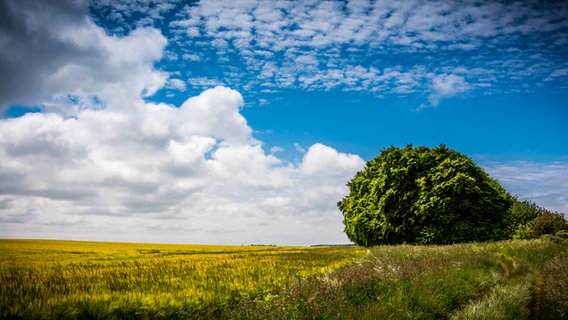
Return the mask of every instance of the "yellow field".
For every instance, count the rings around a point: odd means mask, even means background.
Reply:
[[[215,308],[243,296],[265,296],[294,279],[325,273],[363,257],[367,250],[357,247],[293,247],[247,246],[173,245],[39,240],[0,240],[0,317],[47,318],[78,318],[93,317],[118,318],[135,315],[139,318],[184,318],[196,314],[215,313]]]

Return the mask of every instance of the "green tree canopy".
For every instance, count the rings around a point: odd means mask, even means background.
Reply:
[[[513,202],[512,197],[482,169],[466,156],[441,145],[433,149],[409,145],[403,149],[392,146],[383,150],[379,156],[367,163],[365,169],[357,173],[348,184],[350,194],[337,203],[344,216],[345,231],[350,240],[359,245],[369,246],[380,244],[418,243],[427,244],[441,244],[504,239],[510,235],[509,222],[509,208]]]

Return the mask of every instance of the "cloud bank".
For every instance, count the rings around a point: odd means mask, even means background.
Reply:
[[[241,94],[226,87],[215,87],[187,100],[179,109],[170,105],[135,102],[127,107],[80,111],[71,119],[55,113],[33,113],[17,118],[0,120],[0,216],[2,236],[79,238],[103,236],[115,240],[209,243],[261,243],[300,244],[346,241],[341,228],[341,216],[334,205],[346,192],[345,183],[365,162],[358,156],[341,153],[330,147],[319,144],[310,147],[298,165],[287,163],[264,151],[261,143],[252,137],[252,130],[239,112],[244,103]]]

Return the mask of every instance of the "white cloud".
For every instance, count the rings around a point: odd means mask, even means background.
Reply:
[[[161,58],[167,41],[158,30],[150,28],[135,29],[127,36],[120,38],[107,35],[103,29],[95,24],[86,15],[88,11],[87,3],[80,1],[16,1],[8,0],[2,4],[3,14],[10,19],[2,19],[2,47],[10,50],[0,50],[0,63],[3,75],[0,85],[0,108],[5,108],[12,104],[34,105],[45,102],[45,97],[67,94],[83,97],[95,95],[105,102],[109,102],[116,107],[141,95],[150,96],[165,84],[166,74],[153,69],[153,63]]]
[[[201,61],[202,58],[199,55],[195,54],[183,54],[182,57],[182,59],[186,60],[195,61]]]
[[[188,79],[188,83],[192,86],[202,89],[207,88],[224,85],[221,81],[215,79],[211,79],[207,77],[193,77],[195,78],[190,78]]]
[[[78,111],[74,119],[51,113],[28,114],[19,118],[0,120],[0,222],[0,235],[7,237],[37,237],[170,242],[306,244],[324,242],[346,242],[341,223],[342,217],[334,204],[346,193],[345,184],[364,163],[358,156],[341,153],[330,147],[319,144],[310,147],[299,164],[295,166],[263,151],[261,143],[252,137],[252,130],[239,111],[243,104],[242,96],[236,91],[219,86],[189,99],[179,107],[135,101],[127,108],[84,109]]]
[[[270,153],[273,154],[279,153],[284,151],[285,150],[281,147],[277,146],[273,146],[270,150]]]
[[[177,79],[169,79],[167,83],[167,87],[173,89],[180,91],[182,91],[182,92],[186,90],[186,84],[183,80]]]
[[[562,68],[564,69],[553,70],[549,77],[546,78],[546,80],[552,80],[556,78],[568,76],[568,68]]]
[[[196,97],[192,97],[182,104],[180,111],[184,117],[185,122],[183,125],[184,131],[213,137],[224,141],[228,143],[244,143],[252,140],[252,130],[247,124],[246,120],[239,112],[244,103],[241,94],[235,91],[224,87],[218,87],[206,91]]]
[[[306,150],[298,143],[294,143],[294,148],[295,148],[297,152],[304,154],[306,153]]]
[[[482,165],[492,177],[497,179],[511,194],[518,196],[520,200],[530,200],[553,211],[568,213],[568,162],[547,162],[543,163],[523,161],[503,163],[489,163]]]
[[[419,0],[399,2],[377,1],[353,1],[345,3],[329,1],[275,1],[266,2],[244,1],[201,1],[182,10],[180,21],[171,22],[172,32],[186,31],[191,33],[191,38],[197,35],[205,36],[219,55],[219,77],[232,84],[247,82],[247,88],[262,87],[295,87],[323,90],[334,88],[349,90],[369,90],[382,93],[405,94],[431,91],[430,104],[438,104],[440,99],[452,97],[457,93],[485,86],[497,90],[504,85],[498,78],[526,80],[541,82],[558,69],[567,67],[562,54],[553,51],[562,47],[553,43],[564,41],[568,24],[563,17],[568,11],[568,6],[559,4],[538,5],[532,1],[526,2],[424,1]],[[432,84],[433,77],[414,77],[412,82],[390,81],[379,74],[367,73],[365,78],[337,76],[358,67],[385,70],[400,67],[395,64],[406,60],[404,69],[398,69],[401,73],[414,74],[425,68],[429,74],[439,75]],[[528,48],[500,55],[501,61],[494,61],[494,55],[486,53],[502,46],[521,49],[519,43],[530,44]],[[232,65],[222,61],[235,61],[222,56],[235,54],[245,61],[242,72],[235,73]],[[469,66],[460,74],[448,74],[447,69],[463,67],[455,64],[465,60],[472,61],[477,66]],[[493,77],[475,74],[475,69],[479,66],[492,71]],[[548,51],[547,59],[529,58],[536,52],[540,52],[546,47]],[[277,57],[268,65],[266,54]],[[512,68],[506,64],[512,61],[519,62]],[[346,50],[357,51],[357,54],[344,54]],[[454,77],[463,77],[458,83]],[[402,57],[393,61],[392,56]],[[567,77],[562,73],[559,80]]]
[[[444,74],[435,76],[432,80],[432,92],[429,97],[430,101],[434,106],[438,105],[440,98],[448,98],[467,91],[471,89],[471,86],[465,81],[464,77],[453,74]]]
[[[330,147],[318,143],[311,146],[305,154],[301,165],[301,169],[304,173],[309,174],[342,175],[358,171],[363,167],[364,161],[359,156],[350,154],[342,154]]]

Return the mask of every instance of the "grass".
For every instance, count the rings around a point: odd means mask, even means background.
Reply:
[[[566,319],[568,314],[568,245],[564,239],[548,238],[533,240],[517,240],[492,243],[477,243],[442,246],[382,246],[365,249],[356,247],[255,247],[185,246],[79,242],[0,240],[0,314],[1,318],[46,319],[63,318],[72,319],[384,319]]]
[[[229,319],[516,319],[565,319],[568,293],[566,287],[568,277],[567,244],[544,239],[528,241],[508,241],[495,243],[465,244],[446,246],[388,246],[371,248],[369,255],[357,263],[343,267],[330,274],[316,276],[290,283],[287,287],[268,296],[250,297],[242,300],[223,317]]]

